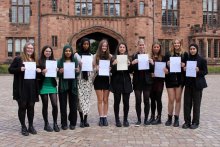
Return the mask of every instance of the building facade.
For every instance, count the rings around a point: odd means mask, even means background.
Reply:
[[[200,54],[208,59],[210,64],[215,64],[220,63],[220,0],[1,0],[0,12],[0,63],[8,62],[21,52],[24,45],[27,41],[33,42],[39,54],[43,45],[51,45],[54,49],[54,53],[56,58],[60,57],[64,45],[68,43],[72,45],[75,50],[81,38],[86,37],[99,41],[104,38],[109,39],[111,53],[114,53],[116,46],[121,40],[127,43],[130,55],[136,51],[138,38],[143,38],[147,45],[147,49],[151,51],[151,45],[155,39],[161,42],[164,54],[169,49],[172,39],[181,38],[186,51],[190,42],[195,42],[199,44],[200,48]]]

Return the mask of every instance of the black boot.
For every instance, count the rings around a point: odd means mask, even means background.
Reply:
[[[83,113],[81,112],[79,112],[80,116],[80,121],[81,119],[80,123],[80,127],[83,128],[84,128],[84,124]]]
[[[87,116],[89,115],[84,115],[84,127],[89,127],[90,126],[88,122],[87,121]]]
[[[151,115],[151,116],[148,122],[151,124],[154,120],[155,122],[155,115]]]
[[[174,115],[174,122],[173,126],[175,127],[179,127],[179,117],[180,116]]]
[[[58,126],[56,122],[54,122],[54,124],[53,128],[55,132],[60,132],[60,128]]]
[[[102,127],[103,125],[103,117],[100,117],[99,122],[99,126]]]
[[[48,122],[45,122],[44,130],[48,132],[52,132],[53,130],[49,124]]]
[[[27,129],[26,125],[22,125],[21,128],[21,134],[25,136],[28,136],[29,134],[28,130]]]
[[[166,126],[170,126],[172,123],[172,115],[169,115],[168,113],[168,118],[165,124]]]
[[[108,126],[108,124],[107,117],[103,117],[103,126]]]
[[[155,120],[150,124],[155,125],[163,123],[161,121],[161,115],[158,115]]]
[[[29,125],[28,132],[34,135],[38,133],[37,132],[33,126],[34,125]]]
[[[128,123],[127,117],[125,117],[123,123],[124,128],[125,127],[129,127],[129,121]]]
[[[122,125],[120,119],[117,119],[116,122],[116,127],[122,127]]]

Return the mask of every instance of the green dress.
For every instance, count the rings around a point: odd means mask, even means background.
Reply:
[[[40,91],[40,94],[46,94],[57,93],[57,88],[52,85],[52,78],[48,77],[45,77],[42,87]]]

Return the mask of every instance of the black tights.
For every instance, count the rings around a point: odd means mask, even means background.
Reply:
[[[150,97],[151,99],[151,115],[155,116],[155,112],[157,107],[158,116],[159,114],[161,117],[162,108],[162,99],[161,101],[162,95],[162,91],[151,91]]]
[[[129,101],[130,93],[114,93],[114,106],[115,120],[118,121],[119,119],[119,111],[120,107],[119,109],[121,98],[121,94],[122,96],[124,106],[123,111],[124,109],[124,121],[126,121],[128,117],[129,107]]]
[[[144,108],[145,118],[146,119],[148,119],[148,116],[150,107],[149,102],[150,90],[146,89],[148,90],[135,90],[134,93],[135,91],[136,105],[136,110],[138,121],[141,121],[141,105],[142,99],[141,96],[143,91]]]
[[[57,123],[58,107],[57,104],[57,94],[53,93],[54,94],[49,94],[50,99],[51,101],[52,107],[52,111],[53,119],[54,123]],[[41,94],[42,102],[43,106],[42,109],[42,113],[45,123],[48,123],[48,94]]]
[[[27,114],[29,125],[29,126],[33,126],[34,112],[34,110],[35,102],[24,102],[18,101],[18,108],[19,106],[18,111],[18,115],[20,122],[22,126],[25,126],[25,119],[26,111],[27,109]]]

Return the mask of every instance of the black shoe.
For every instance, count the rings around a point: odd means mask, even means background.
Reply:
[[[173,126],[175,127],[179,127],[179,116],[175,115],[174,116],[175,120],[174,118],[174,122]]]
[[[162,123],[161,120],[161,115],[158,115],[154,121],[150,123],[153,125],[157,125]]]
[[[153,115],[152,114],[149,120],[150,125],[154,120],[155,122],[155,116]]]
[[[129,127],[129,123],[128,120],[124,120],[123,125],[125,127]]]
[[[75,126],[70,124],[69,126],[70,130],[75,130]]]
[[[197,129],[199,126],[199,124],[193,123],[190,127],[190,129]]]
[[[44,130],[48,132],[52,132],[53,130],[49,124],[50,123],[46,123],[44,127]]]
[[[108,124],[107,117],[104,117],[103,120],[103,126],[108,126]]]
[[[146,118],[144,121],[144,125],[150,125],[150,123]]]
[[[190,128],[190,124],[186,123],[185,122],[182,126],[183,129],[187,129]]]
[[[54,123],[54,124],[53,128],[55,132],[60,132],[60,128],[58,127],[57,123]]]
[[[135,127],[139,127],[141,125],[141,121],[137,121],[135,124]]]
[[[84,128],[84,122],[80,122],[80,127],[83,128]]]
[[[28,131],[30,133],[34,135],[38,133],[37,132],[33,126],[29,126]]]
[[[68,129],[67,125],[63,125],[61,127],[63,130],[67,130]]]
[[[99,123],[99,127],[100,125],[102,128],[103,124],[103,117],[100,117]]]
[[[165,124],[166,126],[170,126],[172,123],[172,115],[169,115],[168,113],[168,118]]]
[[[89,123],[88,122],[84,122],[84,127],[90,127]]]
[[[116,123],[116,127],[122,127],[122,125],[119,119],[118,121],[117,119]]]
[[[29,134],[29,133],[26,126],[25,125],[21,127],[21,134],[24,136],[28,136]]]

